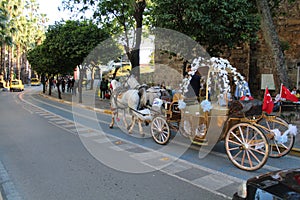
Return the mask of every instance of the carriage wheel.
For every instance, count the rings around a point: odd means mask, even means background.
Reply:
[[[151,134],[155,142],[162,145],[166,144],[169,141],[170,137],[170,131],[169,126],[165,119],[161,117],[156,117],[152,120],[151,125]]]
[[[246,123],[239,123],[230,128],[226,135],[225,140],[225,145],[227,154],[231,162],[237,167],[241,169],[249,171],[253,171],[261,168],[266,162],[268,158],[269,152],[269,146],[268,141],[265,135],[256,127],[250,124]]]
[[[293,134],[289,134],[288,133],[286,142],[280,144],[277,140],[276,142],[274,135],[271,130],[279,129],[278,130],[283,134],[287,129],[288,131],[288,123],[284,120],[279,117],[275,117],[277,118],[270,120],[263,118],[263,119],[259,121],[259,124],[267,128],[269,130],[263,130],[266,135],[269,139],[270,148],[270,152],[269,156],[275,158],[279,158],[283,156],[284,156],[290,152],[294,144],[295,140],[295,136]]]

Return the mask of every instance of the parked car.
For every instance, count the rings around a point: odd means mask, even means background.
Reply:
[[[24,91],[24,86],[21,80],[12,80],[11,84],[10,89],[11,92],[18,91]]]
[[[31,81],[31,86],[40,86],[41,84],[40,80],[37,78],[32,78]]]
[[[233,195],[233,200],[293,200],[300,199],[300,168],[295,169],[282,170],[271,172],[258,176],[248,179],[246,183],[241,188],[238,192]]]

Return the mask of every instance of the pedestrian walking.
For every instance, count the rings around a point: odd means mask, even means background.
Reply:
[[[100,85],[100,89],[101,93],[100,98],[105,99],[106,97],[107,92],[108,88],[108,81],[104,78],[103,77]]]
[[[65,92],[65,88],[66,82],[63,76],[61,80],[62,92],[64,93]]]
[[[61,83],[61,78],[58,78],[57,82],[56,80],[56,85],[58,93],[58,97],[60,100],[61,98],[62,100],[60,87]]]

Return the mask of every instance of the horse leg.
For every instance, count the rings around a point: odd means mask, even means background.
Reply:
[[[130,128],[135,122],[134,116],[132,115],[130,124],[128,125],[127,130],[131,129]]]
[[[138,119],[138,123],[140,135],[144,137],[146,135],[143,133],[142,122],[144,122],[140,119]]]
[[[123,118],[122,116],[124,125],[126,128],[127,129],[128,129],[128,125],[126,119],[126,111],[127,110],[123,109]]]
[[[109,127],[110,128],[112,129],[114,125],[115,116],[115,112],[112,112],[112,120]]]
[[[134,127],[135,122],[136,118],[135,116],[132,116],[132,120],[129,127],[128,126],[128,130],[129,134],[131,134]]]

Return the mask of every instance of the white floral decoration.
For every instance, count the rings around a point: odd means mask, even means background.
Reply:
[[[210,101],[206,100],[203,100],[200,105],[201,105],[201,107],[204,112],[208,112],[212,109],[212,105]]]
[[[212,82],[211,78],[215,76],[216,81],[219,83],[218,86],[220,89],[222,94],[229,93],[230,91],[230,82],[228,76],[228,71],[233,74],[233,78],[235,85],[240,88],[240,90],[244,91],[249,90],[249,88],[245,86],[245,78],[239,73],[238,73],[236,68],[232,66],[228,60],[222,58],[212,57],[208,60],[205,59],[201,57],[200,57],[193,59],[191,66],[191,71],[187,74],[189,74],[189,78],[184,81],[186,81],[191,79],[191,75],[192,77],[198,69],[200,67],[209,65],[208,66],[213,68],[215,73],[209,75],[209,79],[207,81],[207,87],[209,91],[211,90],[211,86]],[[188,91],[187,87],[184,87],[183,93],[185,93]],[[180,86],[188,86],[188,84],[183,84]]]
[[[182,100],[178,100],[178,108],[181,110],[185,108],[186,107],[186,103]]]
[[[245,91],[250,89],[249,88],[245,86],[245,78],[239,73],[235,67],[233,67],[227,59],[212,57],[209,59],[205,59],[201,57],[198,57],[193,60],[191,64],[191,70],[188,74],[188,76],[183,78],[181,85],[180,83],[180,88],[179,93],[180,91],[183,95],[188,92],[188,86],[192,77],[199,68],[199,67],[208,66],[213,69],[209,71],[213,74],[209,74],[208,77],[209,77],[206,82],[208,91],[211,91],[212,82],[213,83],[217,82],[217,86],[220,90],[220,93],[224,95],[230,93],[230,81],[228,77],[228,72],[232,73],[234,82],[241,91]],[[211,108],[211,104],[210,102],[206,100],[207,101],[201,102],[201,105],[204,111],[209,111]]]

